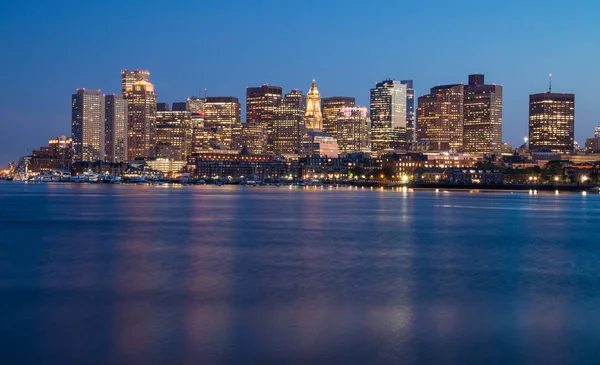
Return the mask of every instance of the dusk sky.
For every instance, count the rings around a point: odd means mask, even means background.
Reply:
[[[553,74],[553,91],[576,93],[575,139],[582,145],[600,122],[597,110],[600,79],[600,1],[495,1],[491,2],[443,1],[165,1],[7,1],[0,2],[0,30],[2,43],[0,95],[0,167],[46,144],[49,137],[71,134],[71,94],[78,88],[100,89],[106,93],[120,93],[120,70],[126,68],[149,69],[160,102],[183,101],[206,87],[209,96],[236,96],[245,104],[245,87],[267,83],[284,86],[284,92],[297,88],[306,92],[314,77],[322,96],[356,96],[358,104],[368,106],[369,90],[376,82],[387,78],[413,79],[417,96],[426,94],[434,85],[467,82],[468,73],[485,73],[487,83],[504,85],[503,140],[518,146],[528,132],[528,94],[547,91],[549,73]]]

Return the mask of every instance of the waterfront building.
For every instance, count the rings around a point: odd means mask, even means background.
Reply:
[[[412,143],[415,139],[415,94],[413,86],[413,80],[401,80],[400,83],[406,86],[406,139],[407,143]]]
[[[127,104],[125,98],[121,95],[105,95],[105,161],[110,162],[118,162],[127,161],[127,141],[128,137],[127,128],[128,121],[127,112]]]
[[[156,157],[176,161],[185,161],[187,157],[192,154],[192,147],[193,127],[190,112],[185,111],[158,111],[156,118]]]
[[[241,111],[239,99],[235,97],[207,97],[204,104],[204,129],[210,141],[211,148],[216,149],[227,149],[231,148],[233,141],[233,128],[241,123]]]
[[[436,144],[442,144],[447,143],[450,149],[457,151],[462,151],[463,147],[464,105],[464,84],[454,84],[432,87],[430,94],[424,95],[418,98],[417,121],[417,137],[418,141],[427,141]]]
[[[323,119],[321,109],[321,100],[319,91],[316,85],[316,81],[313,80],[309,91],[307,95],[307,100],[305,118],[305,125],[308,130],[322,131],[323,127]]]
[[[94,90],[78,89],[76,94],[72,94],[72,140],[74,152],[74,159],[81,161],[96,161],[104,159],[105,135],[105,112],[104,97],[99,90]]]
[[[355,107],[346,106],[341,108],[338,113],[338,117],[336,125],[337,130],[336,135],[340,154],[345,154],[357,152],[371,152],[370,131],[370,121],[368,112],[366,107],[357,106]]]
[[[407,90],[406,86],[399,81],[389,80],[376,83],[376,88],[371,89],[370,94],[371,143],[373,152],[389,149],[399,149],[407,147],[406,132],[406,113]]]
[[[307,96],[298,90],[293,90],[284,96],[280,104],[275,110],[273,125],[272,144],[274,153],[279,155],[290,154],[298,154],[300,149],[301,140],[306,131],[305,124],[305,117],[307,105]]]
[[[573,153],[574,147],[574,130],[575,98],[574,94],[557,93],[545,92],[546,93],[532,94],[529,98],[529,147],[530,151],[545,150],[567,154]]]
[[[342,108],[347,107],[351,107],[355,106],[355,97],[345,97],[337,96],[335,97],[322,98],[321,100],[323,123],[323,130],[327,133],[337,138],[337,124],[340,112]]]
[[[146,80],[140,79],[132,84],[125,92],[125,98],[127,102],[128,128],[127,152],[128,160],[133,160],[137,158],[154,158],[156,146],[156,115],[157,111],[156,96],[153,84]]]
[[[260,181],[269,180],[277,181],[286,179],[289,175],[290,163],[281,158],[271,154],[250,155],[250,154],[215,151],[201,153],[188,159],[188,169],[193,170],[194,174],[196,178],[210,179],[224,179],[239,180],[247,178],[256,179]]]
[[[48,142],[48,146],[44,146],[37,150],[33,150],[29,164],[29,171],[34,173],[43,171],[47,171],[57,169],[64,171],[69,171],[71,167],[71,162],[73,157],[72,138],[68,138],[65,136],[60,136],[55,138],[51,138]]]
[[[496,85],[485,85],[483,74],[469,75],[469,83],[464,88],[464,116],[463,139],[463,148],[465,153],[484,154],[500,153],[502,149],[502,86]]]
[[[122,94],[125,94],[126,91],[131,88],[133,84],[137,81],[149,81],[150,73],[148,70],[133,70],[127,69],[121,71],[122,83]]]

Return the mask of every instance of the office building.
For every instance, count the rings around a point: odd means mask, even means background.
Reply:
[[[242,149],[246,148],[249,154],[262,154],[267,152],[267,146],[268,132],[265,126],[258,124],[249,124],[245,123],[242,127],[241,132],[241,136],[239,144]]]
[[[217,149],[227,149],[231,148],[233,141],[233,128],[241,123],[241,111],[239,99],[235,97],[206,97],[204,105],[204,130],[208,135],[210,142],[210,148]]]
[[[273,124],[273,135],[272,144],[274,153],[279,155],[290,154],[299,154],[301,140],[306,131],[305,124],[305,118],[307,103],[307,96],[298,90],[292,90],[290,93],[286,94],[280,104],[276,109]]]
[[[257,87],[248,87],[246,90],[246,125],[254,125],[258,124],[263,126],[267,130],[268,136],[268,144],[267,148],[270,152],[272,149],[273,122],[275,109],[281,101],[282,97],[282,87],[264,84],[264,85]]]
[[[370,121],[368,112],[366,107],[356,106],[358,107],[348,107],[341,108],[337,122],[337,140],[340,154],[347,154],[357,152],[371,152],[370,137]]]
[[[321,100],[319,91],[316,85],[316,81],[313,80],[309,91],[307,95],[307,103],[305,117],[305,123],[307,130],[322,131],[323,127],[323,121],[321,109]]]
[[[72,141],[74,152],[74,159],[80,161],[98,161],[104,159],[105,135],[105,112],[104,97],[99,90],[94,90],[78,89],[76,93],[72,95]]]
[[[131,88],[134,82],[139,81],[149,81],[150,72],[146,70],[121,70],[122,84],[122,93],[124,94],[127,90]]]
[[[538,151],[543,152],[572,153],[574,149],[574,130],[575,98],[574,94],[557,93],[545,92],[547,93],[532,94],[529,98],[529,149],[533,152]]]
[[[187,111],[187,102],[174,102],[173,101],[171,110],[174,111]]]
[[[133,160],[137,158],[155,158],[156,136],[156,114],[157,110],[156,99],[156,95],[153,84],[145,80],[140,80],[135,82],[125,91],[125,98],[127,102],[128,125],[127,156],[127,160]]]
[[[187,157],[192,154],[192,147],[193,127],[190,112],[185,111],[158,111],[156,117],[156,157],[177,161],[185,161]]]
[[[169,103],[164,103],[164,102],[162,103],[157,103],[157,112],[160,111],[171,111]]]
[[[189,97],[186,102],[186,111],[187,111],[193,114],[202,114],[203,116],[204,110],[204,106],[205,100],[204,98],[194,97]]]
[[[488,154],[499,153],[502,149],[502,86],[496,85],[485,85],[483,74],[469,75],[469,83],[464,88],[464,114],[463,137],[463,148],[465,153],[482,154]]]
[[[424,95],[418,98],[417,121],[417,140],[430,142],[434,145],[447,145],[451,150],[462,151],[463,147],[464,107],[464,84],[455,84],[432,87],[430,94]]]
[[[121,95],[113,95],[105,95],[105,161],[110,162],[120,162],[127,161],[127,126],[128,122],[127,113],[127,104],[125,98]]]
[[[399,81],[389,80],[376,83],[376,87],[370,90],[370,105],[371,135],[372,151],[375,152],[388,149],[401,149],[407,147],[406,132],[407,121],[406,116],[407,87]]]
[[[343,97],[337,96],[335,97],[322,98],[321,101],[323,121],[323,130],[327,133],[337,138],[337,123],[340,113],[341,109],[345,107],[351,107],[355,106],[355,97]]]
[[[406,86],[406,139],[407,143],[415,142],[415,97],[413,85],[413,80],[401,80],[400,83]]]

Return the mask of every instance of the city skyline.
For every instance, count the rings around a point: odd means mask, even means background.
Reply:
[[[528,95],[547,91],[548,73],[554,73],[553,91],[577,94],[575,140],[582,146],[600,120],[596,117],[591,86],[600,77],[591,60],[597,59],[597,51],[588,48],[596,28],[590,9],[599,5],[584,2],[570,5],[570,12],[565,14],[557,2],[545,2],[545,16],[532,20],[527,16],[537,5],[510,2],[495,9],[471,10],[467,5],[434,2],[428,6],[385,4],[371,6],[345,3],[348,7],[338,7],[336,3],[324,4],[314,20],[312,12],[290,5],[266,6],[260,3],[253,5],[197,4],[186,6],[175,4],[169,8],[171,16],[161,18],[159,7],[149,4],[138,12],[141,17],[160,21],[164,26],[149,30],[150,35],[134,47],[124,39],[142,33],[133,29],[102,31],[113,27],[113,22],[126,24],[124,15],[112,14],[94,4],[87,4],[80,10],[74,10],[66,4],[56,4],[55,10],[42,3],[30,12],[23,12],[20,4],[2,4],[2,33],[9,34],[7,52],[13,56],[0,61],[4,70],[14,70],[6,74],[1,98],[0,144],[0,164],[5,165],[45,143],[49,136],[68,135],[70,110],[63,99],[78,88],[99,89],[106,94],[119,93],[118,72],[129,68],[150,70],[159,102],[181,102],[192,96],[218,96],[234,96],[244,101],[245,88],[265,84],[282,86],[284,91],[298,88],[306,93],[311,79],[316,79],[322,97],[343,96],[356,97],[356,105],[369,105],[369,90],[378,81],[386,79],[414,80],[415,98],[426,94],[434,86],[465,82],[465,75],[479,73],[503,86],[503,140],[517,147],[528,134]],[[397,52],[391,57],[375,57],[376,49],[403,32],[403,26],[379,23],[380,15],[400,10],[413,15],[402,19],[408,27],[421,23],[430,25],[430,30],[418,29],[419,33],[405,45],[412,57],[403,57]],[[484,36],[460,32],[470,25],[457,23],[459,37],[446,39],[444,44],[434,43],[436,30],[456,21],[453,15],[493,18],[503,25],[502,30],[483,42]],[[198,20],[177,20],[178,26],[166,31],[177,15],[195,11],[202,15],[203,28],[210,30],[209,36],[184,47],[191,39]],[[248,39],[240,29],[260,19],[272,19],[277,27],[294,30],[274,35],[262,29]],[[313,37],[337,42],[335,47],[321,48],[323,58],[300,52]],[[336,20],[334,30],[308,28],[311,23],[329,18],[334,13],[342,19],[358,19],[357,26]],[[30,108],[20,96],[32,82],[47,96]],[[80,43],[59,40],[90,19],[98,26],[73,35]],[[76,53],[92,54],[90,50],[104,47],[112,52],[94,52],[89,62],[73,64],[72,59]],[[178,47],[178,58],[160,56],[163,46]],[[439,53],[447,55],[458,53],[464,56],[434,61],[428,57]],[[367,29],[374,23],[392,31],[388,36]],[[465,41],[481,41],[483,46],[474,51],[464,45]],[[274,58],[246,57],[242,55],[258,55],[268,50],[276,53]],[[220,43],[228,39],[235,41],[231,49],[220,48]],[[565,32],[558,24],[571,21],[574,29]],[[365,52],[356,53],[350,45],[357,43],[365,48]],[[124,3],[125,10],[133,5]]]

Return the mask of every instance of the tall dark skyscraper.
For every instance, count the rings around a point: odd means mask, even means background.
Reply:
[[[337,138],[337,122],[340,116],[340,112],[342,108],[347,107],[351,107],[355,106],[355,97],[343,97],[338,96],[334,97],[322,98],[321,101],[323,120],[323,131]]]
[[[278,86],[266,85],[267,84],[257,87],[248,87],[246,90],[246,124],[250,125],[255,124],[260,124],[267,130],[268,140],[268,150],[272,151],[273,120],[273,116],[275,109],[281,101],[282,97],[282,87]]]
[[[469,75],[469,84],[464,87],[464,126],[463,130],[464,152],[479,154],[491,154],[501,151],[502,145],[502,86],[496,85],[486,85],[484,81],[484,75],[480,74]]]
[[[173,102],[172,105],[172,111],[186,111],[187,109],[187,102]]]
[[[122,95],[113,95],[105,95],[105,161],[112,162],[118,162],[127,161],[127,105],[126,101]]]
[[[78,89],[76,94],[72,94],[72,140],[74,152],[74,159],[81,161],[93,161],[104,160],[105,134],[105,112],[104,97],[99,90],[94,90]]]
[[[415,138],[415,95],[413,85],[413,80],[401,80],[400,82],[406,86],[406,139],[408,143],[413,142]]]
[[[371,89],[370,96],[371,135],[372,151],[375,152],[387,149],[399,149],[407,147],[406,134],[406,103],[407,99],[406,86],[399,81],[389,80],[377,83],[375,88]]]
[[[556,152],[568,154],[573,152],[574,148],[574,126],[575,104],[575,94],[556,93],[546,92],[547,93],[533,94],[529,96],[529,147],[531,151],[542,151],[547,149],[552,152]]]
[[[280,105],[275,111],[275,117],[273,123],[273,151],[277,154],[295,154],[299,153],[300,146],[302,137],[306,131],[305,124],[305,118],[307,103],[307,96],[298,90],[293,90],[285,96]]]
[[[464,84],[454,84],[452,85],[445,85],[432,88],[430,94],[424,95],[418,98],[417,123],[417,139],[420,141],[427,141],[441,145],[449,145],[449,148],[458,151],[463,151],[464,105]]]

